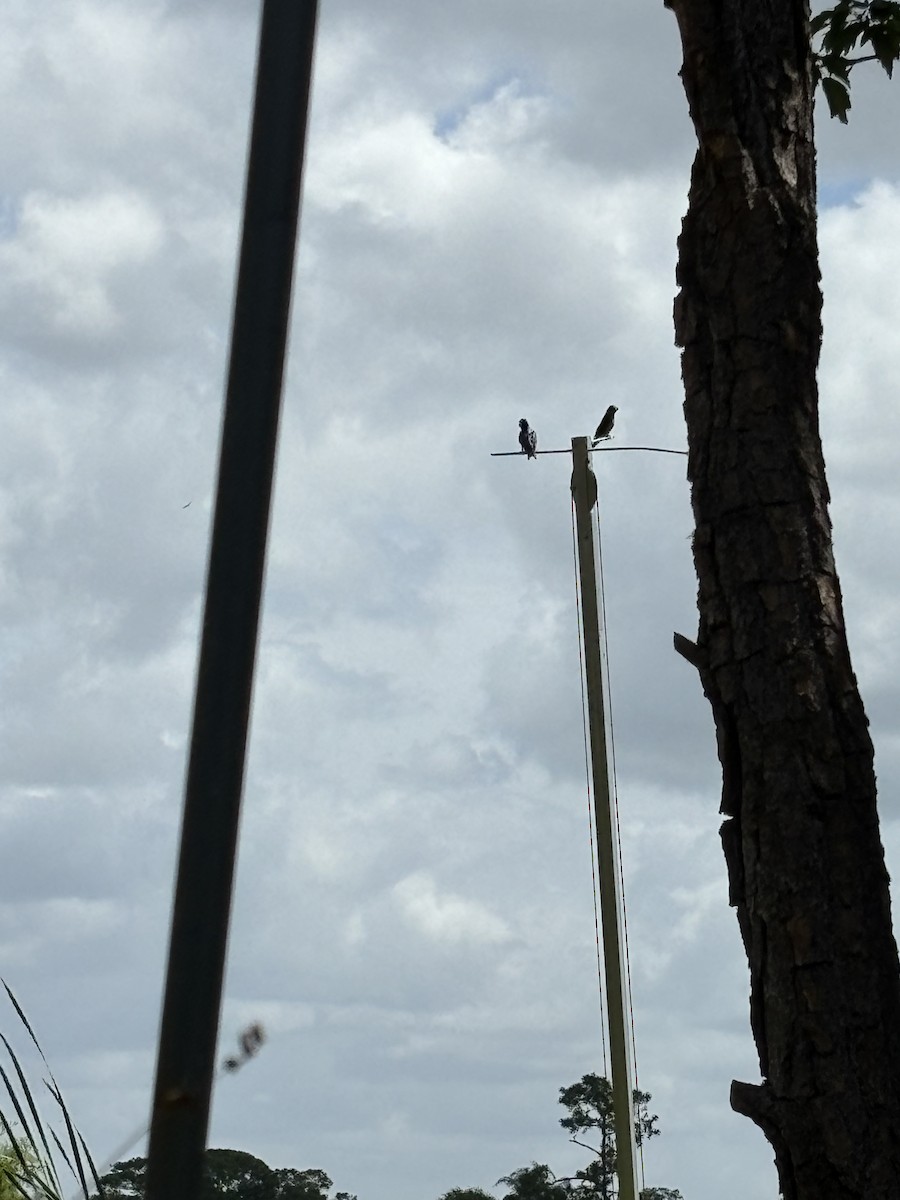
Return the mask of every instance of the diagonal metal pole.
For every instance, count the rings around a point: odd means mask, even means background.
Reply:
[[[263,0],[241,245],[197,683],[148,1152],[147,1200],[197,1200],[200,1194],[221,1001],[271,497],[295,251],[317,11],[317,0]]]

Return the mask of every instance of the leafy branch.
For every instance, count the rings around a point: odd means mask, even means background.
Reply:
[[[877,61],[891,79],[894,65],[900,58],[900,0],[839,0],[835,6],[817,14],[811,21],[811,32],[814,39],[821,33],[821,42],[814,54],[814,67],[817,81],[821,84],[831,115],[846,125],[850,106],[850,72],[854,66],[866,61]],[[866,47],[870,48],[871,53],[853,54]]]

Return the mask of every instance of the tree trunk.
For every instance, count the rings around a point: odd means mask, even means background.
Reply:
[[[872,747],[846,641],[827,507],[828,495],[818,427],[816,373],[821,333],[816,227],[812,84],[807,0],[673,0],[685,53],[682,77],[699,143],[679,248],[676,338],[682,353],[700,621],[695,660],[714,715],[723,779],[721,837],[751,977],[750,1016],[764,1082],[732,1084],[732,1106],[759,1124],[772,1144],[784,1200],[898,1200],[900,1196],[900,969],[891,927],[887,873],[878,828]]]

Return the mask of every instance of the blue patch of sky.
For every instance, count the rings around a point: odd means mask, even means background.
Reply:
[[[829,208],[844,207],[854,204],[865,190],[869,181],[859,178],[828,181],[819,180],[817,190],[817,207],[820,212]]]
[[[0,240],[10,239],[15,235],[19,222],[19,204],[14,197],[0,194]]]
[[[444,141],[448,141],[462,125],[473,108],[491,101],[504,88],[512,85],[519,95],[539,94],[540,90],[529,81],[527,70],[509,70],[493,75],[464,99],[453,106],[437,111],[433,128],[435,136]]]

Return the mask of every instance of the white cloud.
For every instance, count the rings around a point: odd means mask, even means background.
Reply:
[[[451,893],[440,894],[434,881],[427,872],[417,872],[398,882],[393,889],[403,914],[414,927],[435,941],[449,943],[470,942],[486,944],[497,944],[508,940],[509,932],[504,922],[479,903]]]
[[[41,192],[24,196],[14,236],[0,243],[0,312],[7,327],[45,321],[68,337],[103,338],[114,334],[122,327],[121,298],[117,293],[116,280],[141,267],[163,246],[163,229],[158,216],[139,195],[110,193],[66,199]]]

